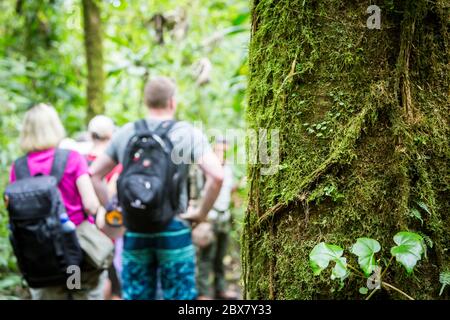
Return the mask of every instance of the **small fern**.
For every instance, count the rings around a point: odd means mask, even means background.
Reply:
[[[416,204],[427,213],[430,215],[431,215],[431,212],[428,207],[424,202],[420,201],[416,201]]]
[[[450,285],[450,271],[446,271],[441,273],[440,274],[439,280],[442,285],[439,295],[440,296],[441,296],[444,290],[447,285]]]

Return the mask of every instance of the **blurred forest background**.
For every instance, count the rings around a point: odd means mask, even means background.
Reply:
[[[176,79],[178,86],[178,118],[190,121],[201,121],[205,127],[223,130],[227,128],[243,129],[247,67],[247,52],[250,24],[248,2],[244,0],[160,0],[156,1],[138,0],[125,1],[117,0],[47,0],[39,1],[5,0],[0,2],[0,194],[8,180],[10,163],[21,153],[18,147],[18,137],[23,112],[30,106],[38,102],[46,102],[55,106],[62,118],[69,137],[75,137],[77,133],[84,131],[89,118],[97,112],[105,113],[121,125],[144,115],[142,99],[143,85],[148,78],[157,75],[165,75]],[[15,299],[24,292],[22,281],[18,273],[8,240],[7,217],[2,201],[0,201],[0,299]],[[88,99],[87,90],[88,69],[85,46],[86,33],[83,14],[87,14],[86,9],[91,14],[100,15],[103,58],[94,55],[91,58],[104,76],[95,90],[104,91],[96,97]],[[238,248],[239,228],[239,222],[233,230],[234,243],[225,261],[231,271],[231,280],[237,282],[239,278],[239,252]],[[237,180],[244,176],[244,166],[235,171]],[[95,48],[99,44],[95,36],[87,46]],[[236,217],[242,216],[242,205],[235,210]],[[241,153],[245,150],[232,150]]]

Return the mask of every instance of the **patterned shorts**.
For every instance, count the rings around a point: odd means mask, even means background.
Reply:
[[[187,223],[175,217],[164,231],[156,233],[145,233],[125,232],[122,259],[122,282],[123,298],[127,300],[154,300],[158,298],[158,287],[162,293],[162,298],[168,300],[191,300],[197,297],[195,273],[195,250],[191,238],[191,229]]]

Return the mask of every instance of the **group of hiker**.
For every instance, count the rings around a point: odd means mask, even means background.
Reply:
[[[9,184],[5,190],[4,197],[9,216],[10,239],[20,270],[28,284],[32,299],[115,299],[138,300],[167,299],[236,299],[235,295],[226,290],[224,261],[231,229],[230,205],[232,192],[236,189],[232,169],[226,162],[227,140],[218,136],[212,147],[202,131],[185,121],[176,121],[176,83],[167,77],[155,77],[147,82],[144,93],[147,117],[117,128],[113,120],[103,115],[95,116],[88,125],[88,134],[78,137],[77,141],[65,138],[65,130],[55,108],[46,104],[33,105],[25,114],[20,136],[20,146],[25,154],[12,164]],[[209,282],[210,274],[214,273],[214,285]]]

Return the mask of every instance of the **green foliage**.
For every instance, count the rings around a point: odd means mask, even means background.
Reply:
[[[348,274],[347,267],[347,261],[345,257],[341,257],[335,261],[337,263],[336,264],[332,271],[331,278],[332,280],[336,279],[340,279],[342,280],[346,278]]]
[[[428,207],[424,202],[420,201],[415,201],[415,203],[417,206],[418,207],[415,206],[410,209],[410,215],[415,218],[419,220],[423,226],[424,220],[422,216],[421,210],[426,213],[429,215],[427,216],[431,216],[431,213]]]
[[[3,290],[16,286],[21,284],[22,279],[20,276],[16,275],[15,276],[11,276],[7,278],[0,280],[0,292]]]
[[[421,223],[423,225],[424,220],[423,222],[422,216],[420,212],[420,211],[415,208],[412,208],[410,211],[411,216],[412,216],[418,219]]]
[[[106,24],[105,52],[111,52],[106,67],[108,78],[106,84],[107,97],[114,97],[108,99],[107,113],[119,119],[120,123],[131,120],[143,114],[142,98],[142,88],[145,80],[160,73],[177,79],[178,89],[179,118],[201,121],[207,126],[222,129],[232,125],[241,129],[244,125],[241,115],[245,99],[244,92],[246,85],[246,44],[248,40],[248,8],[246,2],[236,0],[227,2],[225,8],[222,1],[166,1],[153,2],[121,2],[120,6],[103,6]],[[169,25],[163,31],[164,45],[159,45],[156,40],[156,31],[151,21],[154,14],[162,14],[180,19],[185,15],[189,26],[185,35],[179,36]],[[208,58],[212,65],[211,81],[204,85],[196,85],[195,65],[203,58]]]
[[[105,69],[107,74],[106,85],[106,114],[112,116],[119,125],[144,115],[142,96],[143,85],[147,78],[159,74],[169,75],[178,81],[179,118],[191,120],[201,120],[209,126],[223,128],[232,124],[243,127],[242,111],[244,106],[246,81],[246,44],[248,40],[248,4],[244,1],[228,1],[225,7],[216,5],[222,1],[211,2],[202,0],[190,1],[173,1],[168,0],[146,3],[135,1],[104,1],[101,6],[105,36],[104,43]],[[0,52],[4,58],[0,59],[0,79],[8,79],[4,87],[8,93],[15,92],[24,97],[23,106],[39,101],[50,102],[58,108],[70,135],[84,129],[86,116],[86,69],[84,55],[81,4],[68,0],[27,2],[20,14],[15,12],[14,2],[2,2],[0,17],[5,23],[0,28]],[[185,35],[178,37],[170,24],[164,28],[164,46],[156,43],[156,31],[151,21],[155,12],[181,20],[185,16],[188,27]],[[211,81],[203,86],[196,85],[194,66],[202,58],[208,58],[212,64]],[[28,56],[23,46],[28,34],[31,35],[32,56]],[[29,19],[46,26],[45,31],[26,24]],[[19,67],[14,69],[1,66],[2,61]],[[48,35],[50,41],[43,41]],[[1,76],[4,71],[10,75]]]
[[[416,201],[417,205],[422,209],[429,215],[431,215],[431,213],[428,207],[424,202],[420,201]]]
[[[337,245],[321,242],[314,247],[309,256],[309,262],[315,276],[319,276],[322,271],[328,267],[331,260],[336,263],[331,275],[331,279],[341,279],[341,281],[347,277],[351,271],[359,273],[355,268],[348,264],[346,258],[342,257],[344,250]],[[395,257],[400,264],[404,266],[408,274],[411,273],[424,252],[424,240],[419,234],[411,232],[398,232],[394,237],[394,242],[398,245],[391,248],[391,253],[393,258]],[[370,238],[358,238],[351,248],[350,252],[358,257],[358,262],[361,269],[364,273],[364,276],[373,278],[375,276],[374,280],[384,284],[381,273],[377,274],[376,270],[378,266],[374,255],[381,250],[381,246],[378,241]],[[386,282],[384,282],[386,286],[395,289],[409,298],[409,296]],[[367,288],[362,287],[358,290],[362,294],[368,294]],[[382,274],[384,275],[389,267],[389,263]]]
[[[448,284],[450,287],[450,272],[446,271],[448,272],[444,272],[440,273],[439,280],[439,281],[442,285],[439,295],[441,296],[444,291],[445,288]]]
[[[359,293],[363,295],[366,295],[368,292],[368,288],[364,287],[362,287],[359,289]]]
[[[311,202],[314,201],[317,203],[323,202],[326,198],[330,198],[333,202],[338,202],[343,200],[344,196],[340,191],[339,193],[338,187],[336,183],[331,182],[321,187],[320,187],[315,190],[311,194],[307,200]]]
[[[252,34],[249,52],[249,76],[247,120],[251,128],[280,129],[280,170],[271,176],[260,175],[260,165],[249,165],[248,176],[251,187],[243,240],[244,282],[248,297],[256,299],[355,299],[360,285],[350,276],[347,285],[354,290],[336,290],[335,283],[330,286],[329,276],[324,272],[317,276],[310,272],[308,257],[318,240],[350,247],[359,236],[366,235],[378,240],[382,248],[391,248],[392,240],[385,235],[401,230],[415,230],[422,235],[430,250],[428,259],[423,259],[415,269],[419,277],[395,270],[389,279],[409,288],[419,299],[435,299],[439,290],[438,275],[450,265],[449,244],[449,189],[450,138],[448,92],[448,57],[449,33],[445,1],[382,1],[378,4],[382,11],[382,30],[368,30],[365,26],[368,2],[327,0],[319,1],[252,1]],[[426,7],[426,15],[417,17],[413,35],[410,39],[411,49],[409,71],[414,119],[408,121],[402,105],[401,81],[397,66],[400,49],[402,21],[411,17],[410,4]],[[411,214],[412,207],[419,211],[424,224]],[[270,279],[260,279],[262,274],[271,268]],[[414,201],[426,203],[429,213]],[[326,121],[326,129],[316,127]],[[317,137],[317,133],[323,131],[323,136]],[[404,268],[396,262],[395,268]]]
[[[242,115],[245,105],[246,76],[248,71],[247,62],[247,44],[249,36],[249,11],[247,2],[241,0],[147,1],[98,0],[101,9],[104,34],[105,84],[105,113],[113,118],[118,126],[146,115],[143,100],[143,85],[149,77],[160,75],[170,76],[177,81],[178,118],[190,121],[202,121],[206,129],[211,128],[224,129],[228,128],[241,129],[245,127]],[[72,136],[86,129],[86,84],[87,74],[82,23],[81,1],[63,0],[45,0],[41,1],[0,1],[0,97],[0,196],[8,180],[11,162],[22,153],[17,145],[23,114],[29,106],[39,102],[45,102],[54,105],[61,117],[68,135]],[[2,199],[0,201],[0,280],[0,295],[9,295],[8,286],[16,286],[17,269],[8,238],[7,216]],[[196,83],[195,65],[203,58],[209,59],[212,66],[209,82],[202,85]],[[156,13],[165,15],[171,22],[164,27],[164,45],[156,42],[156,29],[151,20]],[[188,25],[185,34],[179,37],[177,21],[183,21],[183,14]],[[245,173],[244,168],[239,167],[237,177],[242,177]],[[236,152],[243,153],[243,146],[238,145]]]
[[[3,200],[0,198],[0,300],[2,295],[6,295],[10,294],[12,289],[21,283],[20,278],[17,273],[16,259],[13,254],[12,249],[9,242],[9,231],[7,227],[7,215],[4,206]],[[4,184],[4,179],[0,179],[0,183]]]
[[[421,257],[424,252],[424,245],[423,238],[418,234],[410,232],[400,232],[394,236],[394,242],[398,245],[391,249],[391,254],[395,257],[398,262],[404,266],[408,273],[411,273],[416,264],[421,258]]]
[[[377,265],[375,258],[375,253],[379,252],[381,248],[379,242],[373,239],[367,238],[358,238],[355,244],[351,247],[351,252],[357,256],[358,256],[358,262],[360,267],[363,271],[366,276],[369,276],[374,270]]]
[[[346,259],[342,257],[343,251],[341,247],[335,245],[327,244],[323,242],[314,247],[310,254],[310,264],[313,271],[315,275],[319,275],[322,271],[328,267],[330,261],[335,261],[335,267],[333,268],[331,278],[333,279],[338,278],[342,279],[346,277],[347,273],[346,263]]]

